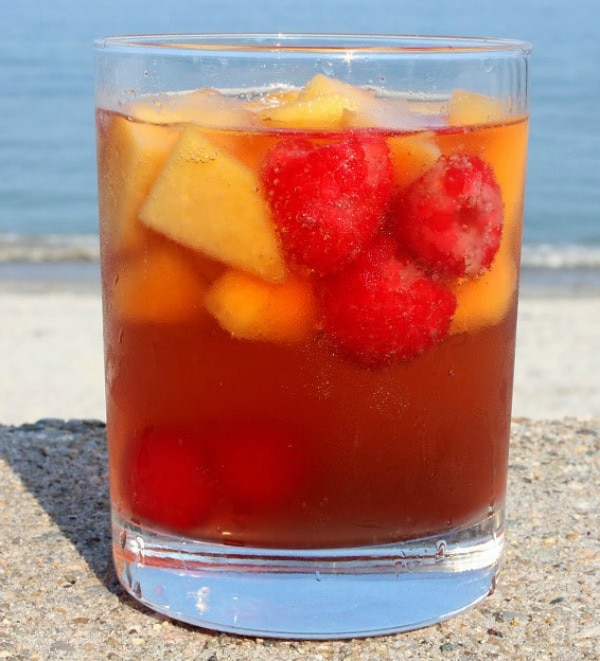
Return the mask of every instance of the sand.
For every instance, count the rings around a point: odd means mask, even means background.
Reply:
[[[105,420],[102,351],[101,302],[95,267],[89,267],[82,276],[81,270],[71,271],[66,267],[56,267],[49,273],[38,273],[36,277],[23,277],[25,272],[0,273],[0,423],[19,424],[45,418],[82,418]],[[538,288],[524,290],[520,304],[513,412],[514,417],[527,417],[537,419],[559,419],[570,416],[582,417],[600,415],[600,290],[575,293],[562,290],[554,293]]]

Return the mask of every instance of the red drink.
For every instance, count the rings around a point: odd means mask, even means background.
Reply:
[[[350,637],[410,629],[440,621],[475,604],[493,589],[503,538],[527,128],[527,44],[501,41],[397,37],[291,36],[177,35],[104,39],[97,43],[97,115],[108,430],[115,567],[123,586],[143,604],[188,622],[229,632],[303,638]]]
[[[108,418],[114,503],[122,517],[150,528],[214,542],[277,548],[349,546],[387,543],[467,527],[492,513],[503,504],[506,481],[518,264],[526,135],[526,120],[503,118],[499,102],[456,92],[450,114],[439,108],[417,109],[410,120],[426,124],[421,130],[390,130],[358,119],[342,127],[318,128],[339,110],[326,108],[312,130],[296,130],[305,110],[295,98],[259,98],[247,103],[202,90],[179,99],[173,111],[154,112],[154,124],[138,122],[136,116],[152,115],[153,98],[131,110],[133,117],[98,112],[108,385]],[[391,300],[385,323],[394,325],[397,306],[434,338],[407,338],[405,326],[392,327],[380,341],[369,336],[375,326],[369,287],[353,301],[351,291],[378,259],[394,266],[397,277],[415,277],[432,286],[419,294],[428,308],[446,307],[439,319],[429,319],[430,311],[411,311],[409,299]],[[235,234],[236,210],[257,203],[277,242],[273,255],[237,256],[236,239],[196,237],[197,226],[228,223]],[[431,232],[442,238],[439,259],[401,226],[406,216],[423,207]],[[450,213],[475,226],[486,204],[498,204],[497,216],[473,240],[471,228],[458,237],[434,225]],[[353,224],[353,237],[334,238],[292,226],[313,221]],[[221,104],[235,126],[202,126],[207,104]],[[479,166],[489,180],[462,183],[439,193],[454,166],[460,177],[475,177]],[[216,168],[181,159],[186,150],[209,151]],[[241,172],[260,186],[248,203],[236,180]],[[460,121],[476,100],[482,108],[468,125]],[[447,195],[432,212],[429,220],[428,195]],[[384,111],[407,112],[403,104],[387,100]],[[491,255],[472,258],[485,242],[492,242]],[[213,188],[185,201],[190,186]],[[497,241],[486,236],[494,222],[501,224]],[[284,117],[276,128],[267,114],[273,109]],[[221,205],[228,216],[211,215],[211,204]],[[377,112],[377,101],[373,96],[362,113]],[[468,210],[444,209],[464,199]],[[242,220],[241,233],[252,233],[251,221]],[[365,310],[353,316],[356,304]]]

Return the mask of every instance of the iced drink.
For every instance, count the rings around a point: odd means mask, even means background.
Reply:
[[[501,534],[506,485],[527,127],[526,112],[516,112],[509,99],[458,87],[441,97],[387,91],[375,84],[358,85],[319,72],[298,85],[279,84],[244,90],[213,87],[143,93],[117,106],[99,104],[97,121],[111,500],[119,528],[144,531],[161,539],[184,539],[219,548],[289,551],[376,548],[431,539],[438,561],[446,554],[446,539],[490,525],[491,535]],[[125,542],[116,545],[116,562],[131,563],[132,552]]]

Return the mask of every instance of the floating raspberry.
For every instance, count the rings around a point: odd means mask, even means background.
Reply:
[[[474,277],[489,268],[500,244],[503,218],[503,208],[500,189],[492,170],[481,158],[472,155],[461,154],[448,157],[443,156],[423,175],[398,196],[393,205],[393,228],[400,242],[416,255],[424,264],[446,275],[456,277]]]
[[[320,291],[324,329],[340,352],[362,366],[377,368],[402,360],[409,360],[431,348],[446,337],[456,306],[456,299],[448,289],[430,279],[406,258],[395,255],[395,243],[386,237],[379,239],[352,264],[340,273],[323,279]]]
[[[307,139],[281,140],[267,156],[263,171],[263,182],[283,247],[289,258],[298,265],[309,267],[320,275],[334,272],[351,262],[385,222],[385,214],[390,204],[393,184],[393,171],[387,145],[383,137],[366,134],[350,134],[342,140],[322,145],[315,145]]]
[[[271,422],[248,422],[225,423],[214,430],[213,439],[215,451],[214,462],[215,475],[223,497],[239,511],[249,511],[273,507],[285,501],[296,490],[304,466],[302,446],[298,437],[283,425]]]
[[[134,519],[149,526],[163,528],[174,532],[185,533],[204,522],[208,515],[213,499],[213,489],[206,460],[205,441],[200,435],[190,430],[148,429],[142,435],[133,455],[130,470],[130,508]]]

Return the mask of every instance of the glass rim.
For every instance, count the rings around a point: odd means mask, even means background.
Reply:
[[[211,33],[165,33],[118,35],[94,38],[95,50],[133,51],[138,49],[180,52],[232,52],[239,51],[255,53],[344,53],[350,50],[361,53],[398,54],[479,54],[487,53],[529,55],[533,46],[529,41],[507,38],[468,36],[416,35],[342,33],[256,33],[215,32]]]

